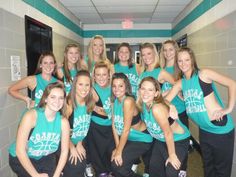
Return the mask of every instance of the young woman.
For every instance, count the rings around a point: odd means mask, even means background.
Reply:
[[[88,54],[85,58],[85,63],[86,61],[88,69],[92,74],[95,64],[98,62],[102,61],[109,65],[110,69],[112,66],[112,65],[110,61],[107,57],[106,52],[106,46],[105,41],[103,37],[104,36],[96,35],[90,40],[88,47]]]
[[[86,136],[89,129],[91,117],[91,113],[94,107],[94,104],[92,94],[92,80],[88,71],[84,70],[80,70],[77,75],[74,79],[72,89],[68,101],[68,107],[67,109],[70,115],[69,121],[71,126],[71,130],[70,151],[69,157],[65,167],[63,171],[63,175],[67,177],[73,177],[75,176],[80,177],[84,177],[85,170],[86,166],[86,156],[87,152],[83,144],[83,141]]]
[[[110,81],[110,68],[106,63],[102,62],[95,63],[94,72],[94,80],[93,93],[93,97],[95,101],[95,106],[91,119],[92,119],[89,131],[87,140],[88,140],[89,153],[91,162],[96,172],[96,176],[100,176],[98,175],[106,172],[106,173],[111,171],[110,167],[111,163],[111,154],[114,147],[114,140],[112,134],[111,106],[110,99],[111,94]]]
[[[31,177],[29,176],[47,177],[51,176],[56,177],[60,177],[61,173],[66,162],[68,153],[69,145],[69,124],[66,118],[65,119],[62,115],[64,111],[65,97],[64,86],[60,83],[50,83],[46,88],[42,96],[42,98],[37,108],[34,108],[25,113],[19,125],[17,134],[16,143],[13,143],[9,149],[9,163],[13,171],[20,177]],[[60,157],[57,164],[56,162],[55,153],[59,147],[61,143],[61,152]]]
[[[140,81],[144,78],[150,76],[158,80],[159,83],[163,84],[164,82],[168,82],[172,84],[172,86],[175,82],[173,77],[167,72],[163,69],[160,68],[159,60],[159,56],[156,49],[155,45],[151,43],[145,43],[140,46],[142,70],[143,70],[142,74],[140,76]]]
[[[145,77],[141,82],[139,86],[139,97],[138,106],[142,111],[145,123],[149,132],[155,139],[150,162],[150,169],[149,171],[150,177],[178,177],[179,171],[184,160],[188,153],[188,146],[189,138],[190,134],[186,126],[183,125],[179,120],[175,120],[176,117],[170,114],[170,109],[169,104],[165,102],[162,96],[159,82],[152,77]]]
[[[153,139],[149,133],[145,132],[146,128],[145,124],[141,120],[141,116],[136,106],[135,100],[131,92],[131,86],[127,77],[124,73],[114,73],[112,79],[111,85],[112,87],[112,91],[113,113],[113,117],[112,121],[113,133],[115,141],[116,147],[113,151],[111,160],[113,161],[112,165],[114,173],[116,177],[130,177],[141,176],[134,173],[131,168],[138,158],[139,158],[150,149]]]
[[[58,68],[57,72],[58,78],[63,80],[65,87],[67,96],[68,95],[71,89],[72,83],[74,78],[79,70],[84,69],[86,69],[86,63],[82,60],[79,46],[75,44],[69,44],[65,47],[64,56],[63,66],[62,68]]]
[[[203,158],[204,170],[204,176],[207,177],[219,176],[230,177],[231,173],[234,145],[234,124],[232,118],[229,114],[234,107],[236,95],[236,83],[235,81],[212,70],[206,69],[199,70],[197,65],[195,56],[193,52],[190,48],[181,48],[178,53],[178,57],[176,62],[177,68],[176,74],[180,76],[181,78],[172,89],[169,93],[166,98],[170,101],[177,95],[179,91],[182,91],[188,116],[199,126],[199,138],[201,150]],[[228,106],[225,108],[213,82],[216,82],[228,88]]]
[[[34,107],[38,105],[43,94],[43,92],[47,85],[51,83],[57,82],[57,79],[52,75],[55,75],[56,71],[56,62],[54,54],[50,52],[46,52],[41,54],[39,58],[35,75],[29,76],[26,77],[18,81],[11,86],[10,86],[8,90],[9,94],[18,99],[23,100],[26,104],[28,109]],[[31,92],[31,97],[29,97],[20,92],[22,90],[26,88],[28,88]]]
[[[119,45],[118,46],[116,52],[116,59],[114,67],[115,73],[125,73],[128,78],[130,82],[132,89],[132,93],[135,97],[137,95],[139,76],[139,75],[141,71],[141,67],[137,64],[133,64],[132,59],[132,52],[131,48],[129,44],[124,42]]]

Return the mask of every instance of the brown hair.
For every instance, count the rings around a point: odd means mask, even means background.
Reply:
[[[132,50],[129,44],[129,43],[124,42],[122,43],[117,46],[116,53],[116,58],[115,63],[119,63],[119,59],[118,55],[120,48],[124,47],[128,48],[129,52],[128,66],[130,69],[133,65],[132,60]]]
[[[55,77],[56,73],[56,69],[57,69],[56,65],[56,61],[55,57],[53,53],[49,51],[45,51],[47,52],[43,52],[40,56],[38,60],[37,67],[36,68],[35,75],[41,73],[42,73],[42,69],[40,65],[42,64],[44,58],[48,56],[51,56],[53,59],[55,65],[52,75],[54,75]]]
[[[168,110],[169,110],[169,104],[163,97],[161,93],[161,89],[160,85],[158,81],[152,77],[148,76],[150,77],[147,77],[143,79],[142,80],[139,85],[139,89],[141,89],[141,84],[142,86],[143,82],[147,81],[152,83],[154,85],[155,89],[155,91],[159,91],[159,93],[155,98],[154,96],[153,104],[157,103],[161,103],[165,105]],[[142,105],[143,103],[140,97],[140,95],[138,96],[137,105],[138,109],[142,112]]]
[[[188,47],[183,47],[179,49],[178,54],[182,52],[187,52],[189,55],[191,60],[191,64],[192,70],[191,76],[199,71],[199,68],[197,64],[195,55],[192,49]],[[178,57],[175,63],[175,75],[179,77],[177,78],[182,78],[183,76],[183,74],[178,65]]]
[[[79,70],[81,69],[81,62],[80,53],[80,49],[78,45],[74,44],[69,44],[65,47],[64,56],[63,67],[64,71],[64,75],[66,79],[67,82],[72,82],[72,80],[68,66],[68,61],[67,54],[70,48],[77,48],[79,53],[79,57],[77,62],[76,63],[76,69]]]
[[[92,80],[90,76],[90,73],[86,70],[79,70],[75,78],[74,79],[71,91],[69,95],[68,99],[71,99],[72,105],[74,109],[77,107],[76,94],[76,87],[78,79],[81,76],[85,76],[89,78],[90,80],[90,89],[89,93],[85,98],[85,104],[87,108],[87,113],[91,113],[92,112],[95,105],[94,100],[93,102],[92,87],[93,87],[92,84]]]
[[[66,96],[65,89],[63,84],[58,82],[54,82],[56,83],[52,83],[48,84],[48,85],[45,89],[43,93],[42,97],[38,105],[38,107],[42,108],[46,108],[45,107],[47,103],[46,102],[46,100],[51,92],[54,88],[58,88],[62,90],[64,94],[64,98],[66,98]],[[60,110],[60,112],[64,117],[65,115],[66,103],[65,100],[63,106]]]

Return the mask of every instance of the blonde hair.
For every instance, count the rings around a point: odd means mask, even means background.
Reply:
[[[95,38],[96,39],[100,39],[103,43],[103,51],[101,55],[100,56],[101,61],[105,61],[108,60],[107,57],[106,50],[106,46],[105,41],[103,37],[104,36],[99,35],[95,35],[90,41],[88,47],[88,70],[91,71],[92,67],[92,63],[94,59],[93,48]]]
[[[155,45],[151,43],[145,43],[141,44],[140,48],[141,56],[140,54],[141,62],[142,71],[145,71],[147,67],[143,60],[142,55],[142,50],[146,48],[147,48],[151,49],[154,53],[155,58],[154,61],[154,68],[156,68],[160,67],[160,61],[158,53]]]
[[[166,59],[164,55],[164,45],[167,44],[172,44],[175,50],[175,62],[177,59],[177,53],[179,49],[179,47],[176,41],[174,40],[167,40],[163,42],[162,45],[160,52],[160,66],[161,68],[165,68],[166,66]]]
[[[107,63],[103,61],[99,61],[101,62],[97,62],[94,67],[93,71],[93,75],[94,77],[92,78],[95,78],[95,73],[96,69],[101,68],[106,68],[108,71],[109,79],[108,83],[109,82],[110,85],[111,71],[111,65],[110,65]]]

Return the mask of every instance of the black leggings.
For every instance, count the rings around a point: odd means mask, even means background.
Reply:
[[[40,158],[42,159],[37,160],[30,158],[30,160],[34,167],[38,173],[47,173],[49,177],[52,177],[55,171],[56,167],[56,158],[55,154],[52,154],[47,156]],[[27,171],[25,169],[20,162],[17,157],[12,157],[10,154],[9,156],[9,164],[12,169],[17,175],[19,177],[31,177]]]
[[[200,146],[201,150],[203,159],[204,171],[204,176],[207,177],[230,177],[231,175],[232,164],[233,160],[234,142],[234,135],[235,137],[234,130],[233,130],[228,133],[224,134],[215,134],[207,132],[201,129],[200,128],[199,133]]]

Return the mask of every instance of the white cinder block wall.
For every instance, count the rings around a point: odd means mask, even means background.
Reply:
[[[19,117],[22,111],[25,107],[24,103],[13,98],[7,94],[8,87],[12,84],[10,71],[10,56],[13,55],[20,56],[21,72],[21,77],[25,77],[27,74],[27,68],[25,46],[25,32],[24,15],[30,16],[44,23],[53,28],[53,50],[55,54],[58,61],[63,61],[63,53],[65,45],[69,43],[83,43],[82,38],[73,32],[69,30],[57,22],[43,14],[37,10],[28,5],[21,0],[0,0],[0,69],[0,177],[8,177],[15,176],[11,170],[8,164],[8,149],[9,145],[15,138]],[[52,0],[47,2],[49,2],[62,12],[77,25],[80,22],[67,10],[56,1]]]
[[[233,0],[223,0],[211,9],[187,26],[172,38],[176,39],[184,34],[188,34],[188,46],[192,48],[195,52],[198,64],[200,68],[210,68],[214,70],[230,77],[236,80],[236,6]],[[225,104],[227,104],[227,89],[217,84],[220,94]],[[176,21],[173,26],[173,27],[186,15],[188,10],[195,6],[196,0],[186,9],[182,13]],[[236,177],[236,144],[234,147],[234,158],[232,170],[232,177]],[[192,125],[191,130],[193,130],[194,137],[198,137],[198,130],[194,124],[190,124]],[[236,106],[231,114],[234,119],[235,124],[236,122]]]

